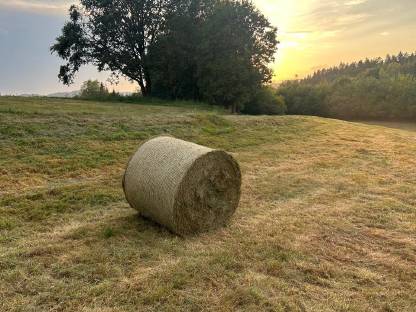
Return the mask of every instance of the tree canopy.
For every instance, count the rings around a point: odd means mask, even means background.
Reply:
[[[272,77],[272,72],[268,66],[274,59],[277,43],[276,30],[258,10],[248,1],[226,1],[210,2],[211,6],[202,5],[208,1],[195,2],[173,18],[168,19],[167,30],[157,41],[151,52],[154,61],[156,94],[171,98],[183,97],[203,100],[212,103],[232,107],[234,111],[241,108],[253,99],[253,94],[265,83],[269,82]]]
[[[254,92],[272,79],[272,72],[268,66],[273,61],[278,43],[276,37],[277,31],[249,0],[81,0],[79,5],[70,7],[70,20],[66,23],[51,50],[67,62],[60,67],[59,78],[65,84],[72,83],[76,73],[84,64],[94,64],[100,71],[108,70],[117,77],[121,75],[137,82],[144,96],[150,95],[162,97],[201,100],[239,110],[252,100]]]
[[[116,75],[122,75],[138,83],[144,96],[149,95],[151,91],[151,80],[147,58],[149,47],[154,41],[163,27],[166,12],[170,1],[166,0],[81,0],[79,6],[70,6],[70,21],[65,24],[62,30],[62,35],[57,38],[55,43],[50,49],[68,62],[60,68],[59,77],[65,85],[72,83],[74,76],[81,66],[87,64],[94,64],[100,71],[107,70]]]

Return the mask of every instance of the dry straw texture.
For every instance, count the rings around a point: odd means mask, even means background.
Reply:
[[[238,164],[232,156],[223,151],[215,150],[192,143],[170,137],[163,136],[152,139],[142,144],[130,161],[127,167],[123,182],[124,191],[129,204],[144,216],[168,228],[177,234],[184,235],[208,231],[224,226],[237,208],[240,197],[241,175]]]

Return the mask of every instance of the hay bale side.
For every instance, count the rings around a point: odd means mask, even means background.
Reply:
[[[141,145],[138,150],[129,161],[123,180],[123,187],[128,203],[144,216],[155,221],[176,233],[182,235],[192,234],[211,230],[225,225],[235,211],[239,203],[241,188],[241,174],[238,164],[232,156],[223,151],[215,150],[192,143],[170,137],[163,136],[152,139]]]

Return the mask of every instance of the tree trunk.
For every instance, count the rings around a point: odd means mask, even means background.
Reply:
[[[149,94],[146,86],[143,86],[142,91],[142,96],[145,97],[149,96]]]
[[[152,92],[152,88],[151,81],[149,78],[146,82],[146,96],[151,96]]]
[[[152,91],[152,82],[149,73],[149,72],[145,67],[144,71],[144,75],[146,94],[143,96],[150,96]]]
[[[148,86],[146,85],[142,85],[144,86],[140,86],[141,92],[143,97],[146,97],[151,95],[151,91],[150,91]]]
[[[231,106],[231,113],[233,114],[237,114],[237,104],[235,103],[234,102]]]
[[[143,81],[141,80],[137,80],[137,81],[139,85],[142,96],[147,96],[145,95],[146,91],[146,88]]]

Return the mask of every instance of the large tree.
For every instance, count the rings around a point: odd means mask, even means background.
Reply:
[[[234,112],[243,108],[245,104],[253,100],[254,96],[264,83],[271,82],[272,72],[268,65],[273,61],[278,42],[276,36],[277,29],[272,26],[262,13],[257,10],[251,1],[239,0],[190,0],[180,11],[168,17],[164,32],[156,41],[151,50],[151,60],[156,92],[160,95],[175,98],[191,98],[225,106],[231,108]]]
[[[94,64],[101,70],[108,70],[117,76],[123,75],[138,83],[144,96],[153,95],[164,97],[201,100],[231,108],[233,112],[240,110],[250,101],[261,86],[271,80],[272,72],[268,66],[273,61],[277,46],[276,30],[250,0],[81,0],[79,6],[72,6],[70,10],[70,21],[66,23],[51,50],[68,62],[61,67],[59,78],[66,84],[72,83],[74,76],[83,64]]]
[[[272,26],[262,13],[257,10],[251,1],[224,1],[217,4],[214,11],[208,17],[202,28],[201,35],[202,40],[198,50],[198,86],[203,98],[212,103],[221,104],[231,108],[233,112],[239,111],[254,98],[254,94],[261,88],[262,84],[270,82],[272,77],[272,71],[269,67],[274,58],[278,42],[276,36],[277,29]]]
[[[165,17],[171,1],[167,0],[81,0],[79,6],[70,6],[70,20],[64,25],[61,36],[56,39],[56,43],[51,47],[51,51],[57,54],[66,61],[65,65],[61,66],[59,76],[60,80],[65,84],[72,84],[75,75],[82,65],[89,64],[95,65],[100,71],[107,70],[118,76],[122,75],[138,83],[144,96],[151,95],[152,83],[148,61],[148,54],[149,48],[155,40],[163,27],[165,21]]]
[[[170,12],[166,18],[166,22],[163,33],[160,35],[150,49],[150,55],[151,71],[154,83],[154,95],[177,100],[179,98],[186,99],[201,100],[198,88],[198,80],[196,74],[197,69],[198,49],[201,41],[204,40],[201,36],[201,27],[205,21],[208,12],[212,11],[215,4],[218,0],[177,0],[172,3]],[[219,48],[214,45],[214,49]]]

